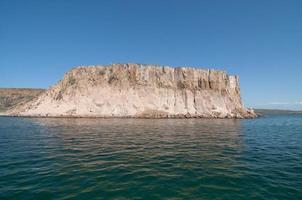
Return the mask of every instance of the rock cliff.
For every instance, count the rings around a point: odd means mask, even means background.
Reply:
[[[224,118],[250,118],[256,116],[253,110],[244,108],[241,100],[238,80],[238,76],[228,76],[226,72],[222,71],[183,67],[175,68],[164,66],[145,65],[135,64],[114,64],[107,66],[99,66],[77,67],[66,73],[63,79],[42,94],[37,98],[23,106],[11,110],[6,114],[20,116],[77,117],[137,117],[148,118],[201,117]]]

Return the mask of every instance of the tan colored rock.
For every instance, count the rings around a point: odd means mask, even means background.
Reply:
[[[241,99],[238,78],[237,76],[228,76],[225,71],[208,70],[196,68],[189,68],[185,67],[175,68],[164,66],[145,65],[135,64],[115,64],[107,66],[99,66],[77,67],[66,73],[62,80],[33,101],[20,108],[9,111],[9,115],[25,116],[72,117],[132,117],[155,118],[165,118],[182,117],[186,118],[197,117],[232,118],[245,118],[256,117],[255,113],[251,110],[244,108]]]

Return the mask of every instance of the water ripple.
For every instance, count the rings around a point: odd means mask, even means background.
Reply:
[[[119,119],[46,119],[0,118],[0,199],[179,199],[302,199],[302,117],[297,115],[293,116],[280,116],[276,115],[252,120],[219,120],[197,119],[180,120],[176,119],[167,120]]]

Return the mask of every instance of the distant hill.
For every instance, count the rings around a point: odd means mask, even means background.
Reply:
[[[37,89],[19,88],[0,88],[0,112],[2,112],[14,107],[17,105],[20,105],[25,103],[29,101],[38,96],[46,90],[42,89]]]
[[[282,115],[293,114],[302,114],[302,111],[285,110],[271,109],[254,109],[254,110],[257,114],[264,115],[280,115],[284,114]]]

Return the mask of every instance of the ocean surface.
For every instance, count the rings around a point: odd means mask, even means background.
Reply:
[[[302,200],[302,115],[268,115],[257,119],[243,120],[176,119],[53,119],[18,118],[0,117],[0,199],[39,199],[43,200],[52,199],[81,199],[85,200],[98,199],[177,199],[225,199],[234,200],[239,199]]]

